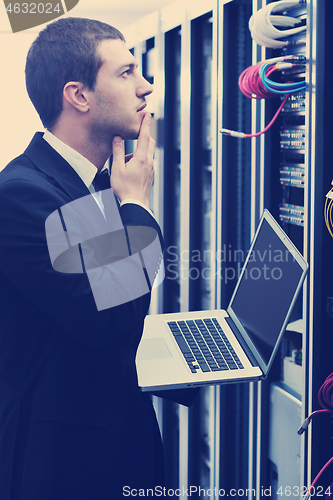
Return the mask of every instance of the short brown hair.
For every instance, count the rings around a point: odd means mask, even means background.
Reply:
[[[60,19],[50,24],[41,32],[30,48],[27,57],[25,70],[27,91],[32,102],[38,113],[45,128],[52,128],[56,123],[62,111],[62,95],[64,86],[70,81],[79,81],[93,90],[96,83],[97,74],[103,62],[96,51],[100,42],[106,39],[120,39],[125,42],[125,38],[120,31],[113,27],[100,21],[82,18],[69,18]]]

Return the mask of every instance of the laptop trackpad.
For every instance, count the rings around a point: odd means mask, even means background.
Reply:
[[[155,338],[151,339],[145,339],[141,340],[137,354],[137,359],[141,360],[150,359],[166,358],[172,356],[170,352],[164,339],[162,338]]]

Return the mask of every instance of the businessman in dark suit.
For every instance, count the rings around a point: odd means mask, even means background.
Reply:
[[[96,173],[102,170],[109,157],[113,154],[111,182],[124,228],[139,226],[154,229],[162,242],[161,230],[149,209],[149,199],[154,173],[153,165],[154,143],[150,136],[150,115],[145,113],[145,97],[152,92],[152,87],[139,72],[133,55],[127,50],[122,34],[106,24],[85,19],[63,18],[47,26],[33,44],[27,57],[26,78],[28,93],[46,129],[45,133],[37,133],[23,154],[11,162],[0,174],[0,500],[107,500],[123,498],[123,488],[145,489],[163,485],[163,454],[160,436],[151,401],[138,388],[135,358],[150,300],[150,292],[122,304],[98,311],[86,273],[59,272],[53,268],[47,243],[45,221],[54,211],[75,200],[92,194],[101,213],[105,210],[101,193],[93,182]],[[131,159],[125,158],[123,139],[137,139],[137,148]]]

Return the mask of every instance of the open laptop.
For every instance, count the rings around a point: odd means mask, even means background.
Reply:
[[[213,310],[150,315],[146,317],[143,336],[139,346],[136,360],[139,383],[143,391],[149,391],[258,380],[265,378],[270,368],[285,330],[298,294],[307,272],[308,266],[302,256],[269,212],[265,210],[262,216],[227,310]]]

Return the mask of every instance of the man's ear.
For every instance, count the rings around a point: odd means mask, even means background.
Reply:
[[[72,106],[82,113],[86,113],[89,109],[89,104],[87,88],[86,86],[79,82],[68,82],[64,87],[63,92],[64,106],[68,105]]]

